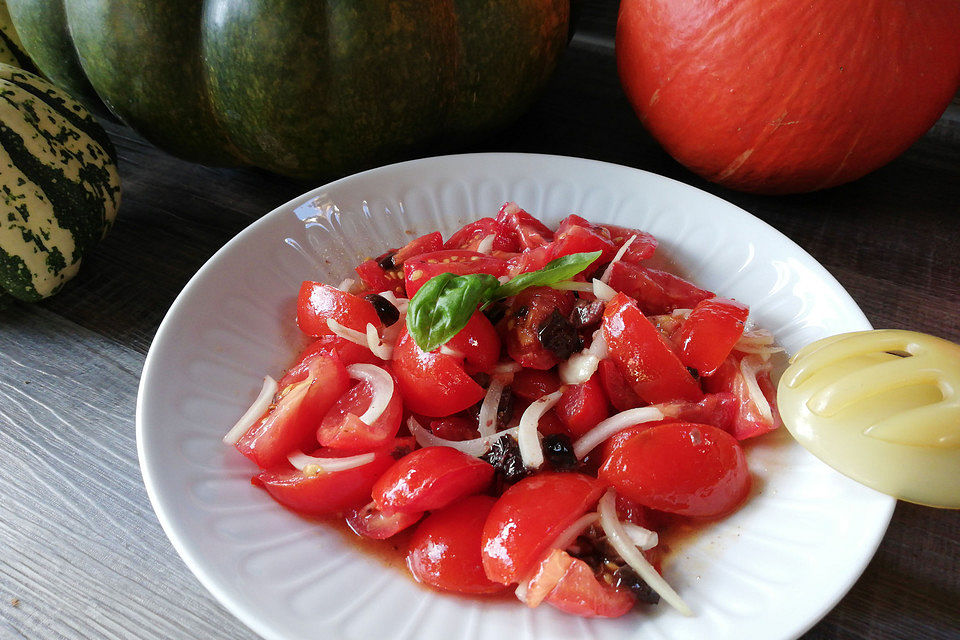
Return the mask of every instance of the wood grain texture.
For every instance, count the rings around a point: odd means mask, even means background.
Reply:
[[[0,313],[0,639],[245,640],[255,636],[212,600],[176,555],[152,512],[137,468],[133,418],[139,371],[157,326],[186,281],[224,243],[258,217],[313,186],[253,170],[216,170],[182,162],[153,149],[124,127],[106,125],[119,152],[125,199],[115,229],[60,295],[33,307],[17,303]],[[853,295],[875,326],[918,329],[960,342],[960,259],[956,248],[960,221],[960,119],[950,110],[934,129],[898,160],[857,182],[821,193],[778,198],[735,193],[705,182],[674,162],[642,128],[619,89],[612,47],[617,2],[582,3],[580,29],[543,98],[515,126],[466,151],[526,151],[586,157],[642,168],[686,182],[736,203],[785,233],[823,263]],[[960,514],[900,504],[876,557],[845,600],[804,636],[805,640],[957,639],[960,629]]]
[[[142,354],[90,332],[42,309],[23,306],[0,317],[0,530],[0,638],[97,638],[123,640],[130,638],[250,638],[254,636],[224,612],[183,567],[161,529],[147,499],[137,462],[133,415]]]

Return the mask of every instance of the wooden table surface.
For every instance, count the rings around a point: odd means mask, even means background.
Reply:
[[[17,304],[0,313],[0,639],[244,639],[256,637],[210,597],[175,553],[161,529],[146,496],[137,464],[134,413],[139,375],[153,335],[170,304],[193,273],[230,238],[261,215],[313,186],[252,170],[211,169],[182,162],[152,148],[128,129],[107,125],[119,153],[124,199],[115,228],[64,292],[38,305]],[[575,38],[547,92],[514,127],[466,151],[524,151],[586,157],[642,168],[693,184],[741,206],[785,233],[820,261],[844,285],[877,328],[911,328],[960,342],[960,107],[953,105],[933,130],[896,161],[853,184],[806,196],[768,197],[739,194],[706,183],[673,162],[642,129],[619,89],[613,54],[614,1],[587,5]],[[886,537],[864,575],[839,605],[803,637],[811,639],[960,638],[960,514],[899,503]]]

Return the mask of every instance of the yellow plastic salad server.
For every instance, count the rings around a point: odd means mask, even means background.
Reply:
[[[879,491],[907,501],[937,507],[960,509],[960,345],[925,334],[901,330],[875,330],[842,334],[822,339],[804,347],[792,358],[778,385],[778,405],[785,425],[799,443],[830,466],[853,479]]]

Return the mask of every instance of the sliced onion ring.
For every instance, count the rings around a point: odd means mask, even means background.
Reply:
[[[491,254],[496,236],[496,234],[489,234],[481,240],[476,249],[477,253],[487,254]]]
[[[692,616],[693,612],[689,607],[646,559],[629,537],[617,515],[615,502],[616,496],[614,489],[609,489],[599,501],[600,523],[608,541],[622,558],[637,574],[641,578],[666,601],[684,616]]]
[[[647,422],[664,419],[664,414],[657,408],[652,406],[629,409],[616,414],[602,421],[575,442],[573,446],[576,457],[580,460],[597,446],[618,432],[628,427]]]
[[[488,436],[496,433],[497,421],[497,415],[502,394],[506,384],[505,380],[495,376],[491,381],[479,411],[478,420],[478,430],[481,437]]]
[[[615,296],[617,292],[605,282],[599,279],[594,278],[592,281],[592,291],[597,299],[605,302],[610,300]]]
[[[376,326],[371,323],[367,323],[366,328],[366,334],[367,346],[375,356],[382,360],[388,360],[392,359],[394,348],[393,346],[384,342],[381,338],[377,330]]]
[[[538,468],[543,464],[544,458],[539,438],[538,427],[539,421],[543,414],[555,405],[562,395],[562,389],[541,397],[529,405],[522,414],[518,428],[518,434],[517,438],[521,457],[526,468],[531,469]]]
[[[327,318],[327,325],[331,332],[340,337],[364,347],[368,347],[368,341],[365,333],[349,328],[331,318]]]
[[[394,382],[392,376],[384,369],[375,365],[362,363],[346,366],[350,378],[360,380],[370,385],[371,395],[371,401],[366,411],[359,418],[364,424],[371,425],[381,416],[394,394]]]
[[[365,453],[351,456],[335,458],[314,457],[300,452],[295,452],[288,455],[288,459],[293,466],[307,475],[315,475],[320,472],[325,472],[329,473],[351,469],[370,463],[374,460],[374,453]]]
[[[635,233],[623,244],[615,255],[612,261],[608,265],[601,276],[600,280],[605,284],[608,284],[612,271],[613,265],[621,260],[621,259],[629,247],[637,237]]]
[[[415,418],[411,417],[407,419],[407,427],[421,447],[436,446],[444,446],[453,448],[478,458],[488,451],[493,442],[505,435],[517,436],[518,427],[509,428],[490,435],[463,441],[455,441],[442,438],[437,436],[417,422]]]
[[[773,424],[773,416],[771,406],[759,386],[757,376],[764,365],[758,356],[754,355],[743,357],[740,363],[740,371],[744,378],[747,390],[751,398],[754,402],[763,418]]]
[[[624,529],[628,536],[635,545],[642,550],[646,550],[651,549],[657,546],[659,542],[659,537],[658,533],[636,524],[627,522],[623,524]]]
[[[258,418],[264,414],[270,408],[272,401],[278,390],[278,384],[271,376],[265,376],[262,387],[259,394],[255,400],[223,438],[223,442],[230,445],[235,445],[251,426],[255,424]]]

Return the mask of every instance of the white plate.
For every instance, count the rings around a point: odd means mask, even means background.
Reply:
[[[372,170],[323,186],[274,210],[230,241],[189,282],[161,324],[144,366],[137,408],[137,436],[142,475],[159,520],[184,561],[216,598],[257,633],[270,640],[401,638],[450,639],[625,638],[791,638],[800,635],[835,605],[864,569],[886,529],[895,502],[834,472],[780,433],[750,446],[749,457],[760,491],[739,512],[683,544],[665,567],[666,577],[698,615],[686,619],[663,604],[648,615],[630,615],[614,620],[588,620],[568,616],[546,606],[531,610],[511,601],[479,601],[426,591],[402,573],[356,551],[340,535],[286,511],[249,483],[254,467],[219,439],[255,397],[264,374],[279,375],[303,343],[294,324],[294,298],[302,279],[339,283],[361,259],[434,229],[448,234],[470,219],[494,214],[503,201],[512,200],[553,226],[568,213],[650,231],[687,276],[717,293],[749,303],[754,321],[772,330],[789,352],[828,334],[871,328],[860,309],[827,271],[782,234],[737,207],[682,183],[630,168],[574,158],[512,154],[482,154],[423,159]]]

